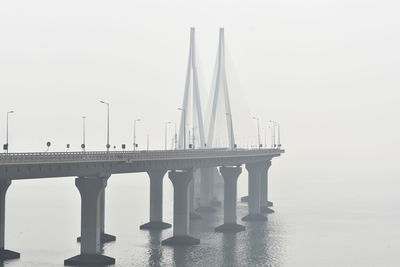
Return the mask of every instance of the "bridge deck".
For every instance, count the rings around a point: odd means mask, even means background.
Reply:
[[[109,162],[122,161],[129,162],[140,161],[163,160],[195,159],[210,158],[242,157],[261,156],[278,156],[285,151],[284,150],[278,149],[237,149],[233,150],[221,149],[197,149],[193,150],[163,150],[141,151],[98,151],[76,152],[48,152],[26,153],[6,153],[0,154],[0,165],[31,164],[61,163],[72,162]]]

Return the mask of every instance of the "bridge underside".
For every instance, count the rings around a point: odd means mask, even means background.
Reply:
[[[174,196],[173,233],[172,237],[162,241],[161,244],[171,246],[195,245],[200,243],[199,239],[190,235],[189,230],[189,221],[197,215],[194,211],[194,191],[195,187],[194,174],[198,169],[208,169],[212,170],[220,167],[218,174],[222,175],[224,182],[224,220],[223,224],[215,228],[215,232],[235,232],[244,231],[245,227],[237,223],[236,211],[237,191],[237,180],[242,169],[241,165],[245,165],[249,175],[249,214],[241,220],[268,220],[263,211],[268,206],[267,187],[268,171],[272,158],[279,156],[284,151],[275,151],[274,153],[259,150],[252,152],[231,152],[217,157],[203,156],[198,156],[164,159],[145,159],[141,160],[129,158],[122,159],[79,161],[19,162],[0,163],[0,220],[1,224],[0,233],[0,261],[19,257],[19,253],[4,249],[5,195],[12,180],[64,177],[75,177],[75,183],[81,195],[81,235],[80,239],[81,249],[80,254],[65,260],[64,265],[81,266],[104,266],[115,263],[115,259],[102,254],[101,244],[107,241],[103,238],[105,234],[104,219],[104,200],[107,181],[112,174],[143,172],[148,172],[150,179],[150,221],[139,228],[149,230],[164,229],[172,226],[162,220],[162,192],[162,181],[167,171],[174,188]]]

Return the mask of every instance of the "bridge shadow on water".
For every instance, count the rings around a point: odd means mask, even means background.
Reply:
[[[279,217],[278,213],[270,214],[268,222],[250,222],[242,223],[239,219],[247,214],[247,206],[241,204],[238,208],[238,222],[246,226],[246,231],[238,233],[218,233],[214,231],[215,227],[221,224],[223,217],[220,207],[215,214],[202,214],[203,219],[190,222],[190,232],[192,236],[202,239],[200,245],[185,247],[168,247],[160,245],[161,241],[169,236],[159,231],[148,231],[147,266],[175,266],[179,267],[194,266],[206,266],[210,267],[215,266],[266,266],[277,267],[282,266],[283,249],[282,232],[282,227],[278,222]]]

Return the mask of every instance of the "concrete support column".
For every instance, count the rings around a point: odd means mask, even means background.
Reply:
[[[140,226],[140,229],[163,229],[170,228],[171,224],[166,223],[162,221],[163,209],[163,179],[167,170],[159,170],[155,169],[153,170],[149,170],[148,173],[150,180],[150,221],[147,223]]]
[[[271,160],[268,160],[266,164],[266,172],[265,176],[266,178],[265,180],[263,179],[264,175],[265,174],[263,174],[261,182],[261,190],[262,188],[261,195],[261,209],[263,212],[270,213],[274,212],[273,210],[268,208],[273,206],[273,202],[269,201],[268,200],[268,172],[269,168],[271,165]],[[248,202],[248,195],[241,198],[241,202]],[[265,195],[265,200],[264,198]]]
[[[209,212],[211,213],[216,211],[215,208],[211,207],[212,187],[211,189],[213,182],[212,184],[213,169],[211,168],[201,168],[200,171],[201,178],[200,189],[200,207],[197,208],[196,211],[201,212]]]
[[[188,193],[189,185],[193,177],[193,170],[186,170],[184,171],[173,171],[169,172],[169,177],[173,185],[174,189],[174,204],[173,233],[173,237],[167,239],[162,241],[162,245],[178,246],[181,245],[192,245],[199,244],[201,240],[189,236],[188,229],[189,231],[189,208]]]
[[[260,203],[261,207],[261,211],[265,213],[272,213],[275,211],[268,207],[270,207],[270,203],[268,200],[268,171],[271,165],[271,159],[264,164],[262,165],[261,178],[261,201]]]
[[[194,186],[195,182],[194,179],[192,179],[189,185],[189,218],[192,220],[200,219],[202,218],[197,212],[196,214],[194,200],[195,195],[194,190]]]
[[[237,206],[237,180],[241,172],[241,167],[221,167],[220,172],[224,180],[224,224],[216,228],[215,227],[215,231],[220,232],[235,232],[244,231],[245,227],[241,225],[237,224],[236,208]]]
[[[115,241],[116,239],[117,238],[113,235],[105,233],[105,187],[104,190],[102,190],[100,197],[100,239],[101,243],[105,243]],[[108,180],[110,176],[111,175],[105,175],[100,177],[103,179]],[[79,242],[81,241],[81,237],[78,237],[77,240]]]
[[[0,182],[0,262],[5,261],[3,260],[15,259],[20,257],[20,254],[16,252],[4,249],[5,245],[5,199],[7,190],[11,183],[11,180],[7,179],[1,179]]]
[[[105,233],[105,189],[104,189],[101,194],[100,199],[101,219],[100,221],[101,225],[100,232],[100,239],[102,243],[104,243],[111,242],[116,240],[116,237],[113,235]],[[110,177],[106,178],[107,179]]]
[[[249,195],[248,202],[249,214],[241,219],[244,221],[266,221],[268,218],[261,214],[260,205],[261,181],[262,165],[265,163],[247,163],[246,168],[249,174]]]
[[[211,172],[212,176],[211,185],[211,201],[210,203],[212,207],[220,207],[222,204],[224,192],[224,181],[217,167],[213,167]]]
[[[115,259],[107,256],[101,255],[101,242],[100,238],[101,222],[101,195],[107,184],[107,179],[96,176],[91,177],[80,177],[75,179],[75,184],[79,191],[81,196],[81,254],[63,261],[65,265],[76,266],[84,266],[88,265],[103,266],[115,264]]]

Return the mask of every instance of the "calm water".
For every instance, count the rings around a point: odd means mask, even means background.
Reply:
[[[400,266],[400,195],[396,186],[396,177],[376,180],[367,180],[350,177],[339,179],[331,179],[324,177],[272,177],[270,191],[271,199],[274,203],[275,213],[268,215],[268,223],[245,223],[247,231],[236,234],[223,234],[214,232],[214,227],[220,225],[222,221],[221,209],[217,214],[205,215],[203,220],[191,223],[191,234],[201,239],[201,245],[184,248],[160,247],[160,241],[171,236],[172,229],[157,232],[141,231],[139,225],[148,221],[148,211],[149,183],[146,174],[130,174],[128,175],[114,175],[109,181],[106,198],[106,232],[117,236],[117,241],[104,245],[104,254],[116,258],[117,266],[298,266]],[[20,252],[22,259],[5,262],[3,266],[63,266],[63,260],[79,253],[79,244],[75,241],[80,232],[80,198],[72,178],[14,181],[7,194],[6,227],[6,248]],[[172,222],[172,187],[169,180],[165,178],[164,213],[164,221]],[[247,189],[245,177],[242,173],[239,184],[239,196],[244,195]],[[246,216],[247,208],[246,204],[238,203],[238,217]]]

